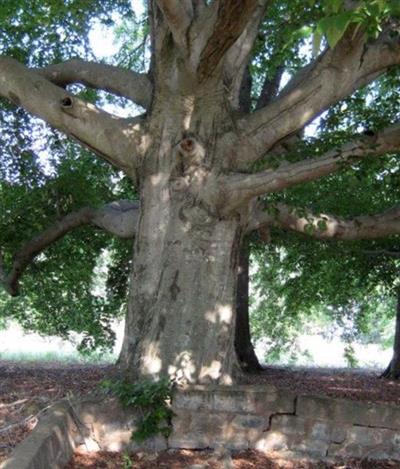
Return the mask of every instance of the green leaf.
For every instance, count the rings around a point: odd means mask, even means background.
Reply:
[[[334,48],[338,42],[343,36],[347,28],[351,22],[353,17],[352,12],[345,12],[328,17],[322,19],[318,24],[317,30],[319,30],[326,35],[327,40],[330,47]]]
[[[324,11],[328,14],[334,13],[338,13],[340,10],[343,4],[343,0],[325,0]]]
[[[309,235],[312,235],[314,233],[315,229],[314,225],[311,223],[307,223],[304,227],[304,232]]]
[[[332,16],[324,18],[318,23],[317,29],[326,35],[327,40],[330,47],[334,48],[338,42],[343,36],[349,24],[352,22],[353,16],[352,12],[344,12],[339,14]]]
[[[387,6],[389,11],[389,14],[394,17],[400,17],[400,1],[398,0],[391,0],[393,1],[389,1]]]
[[[295,35],[299,38],[305,38],[309,37],[312,33],[313,32],[313,28],[309,26],[304,26],[297,30],[297,35]]]
[[[327,224],[326,220],[319,220],[317,223],[318,230],[321,231],[326,231],[327,229]]]
[[[323,35],[322,35],[321,31],[317,29],[314,33],[313,36],[312,49],[312,53],[313,57],[316,57],[318,54],[320,49],[322,38]]]

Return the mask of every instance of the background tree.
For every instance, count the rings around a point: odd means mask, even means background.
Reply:
[[[338,311],[349,311],[348,305],[358,299],[366,306],[365,295],[372,301],[371,293],[377,284],[365,282],[366,272],[373,272],[375,263],[365,259],[364,250],[379,248],[374,243],[368,247],[368,241],[360,244],[352,242],[339,248],[344,254],[338,257],[336,244],[323,248],[317,243],[310,243],[301,236],[284,235],[277,227],[272,236],[266,231],[252,238],[251,251],[255,252],[260,270],[253,278],[257,285],[257,293],[265,298],[252,315],[254,333],[256,337],[268,336],[274,345],[270,353],[276,358],[284,349],[293,350],[292,338],[300,332],[300,323],[304,320],[308,322],[312,311],[319,311],[331,301]],[[398,69],[392,71],[331,108],[317,124],[313,123],[304,135],[295,135],[274,151],[287,159],[305,158],[310,152],[327,150],[330,146],[342,144],[356,132],[362,131],[371,134],[398,119],[399,85]],[[282,192],[274,199],[299,207],[310,205],[317,210],[340,214],[348,217],[374,210],[379,211],[398,202],[398,163],[392,157],[382,172],[370,162],[338,176],[326,178],[316,184],[309,184]],[[310,32],[304,24],[302,7],[295,3],[280,6],[280,13],[268,21],[268,30],[276,32],[276,41],[266,50],[262,43],[252,62],[256,93],[252,100],[257,107],[275,98],[283,75],[298,69],[311,54],[311,50],[303,46],[299,51],[297,39]],[[237,290],[242,299],[238,313],[237,343],[241,345],[243,359],[247,367],[256,370],[260,368],[250,341],[250,334],[248,326],[247,296],[248,285]],[[386,279],[382,279],[384,269],[379,265],[379,282],[384,281],[386,292],[393,288],[393,267],[389,262]],[[395,249],[398,241],[392,238],[388,245]],[[354,261],[352,252],[358,250],[360,259]],[[282,262],[282,246],[289,254]],[[296,271],[298,280],[286,282]],[[348,287],[356,283],[360,286],[357,291]],[[310,269],[313,276],[308,280],[306,272]],[[242,268],[242,277],[248,277],[246,269]],[[285,302],[285,307],[279,306],[278,298]],[[330,288],[335,297],[327,293]],[[362,278],[356,282],[354,276]],[[288,310],[294,307],[297,312]],[[343,287],[339,294],[338,287]],[[261,94],[257,99],[260,88]]]
[[[4,55],[0,61],[0,94],[15,105],[39,117],[124,173],[138,193],[140,205],[80,210],[61,217],[57,223],[25,245],[12,261],[13,245],[4,241],[3,284],[10,293],[17,294],[19,276],[30,261],[49,244],[75,227],[90,222],[114,232],[135,237],[135,253],[129,293],[125,337],[118,365],[131,376],[168,374],[189,381],[229,381],[237,370],[234,348],[235,313],[238,254],[245,234],[265,226],[277,226],[325,238],[383,237],[399,231],[398,208],[373,216],[359,217],[352,221],[311,214],[275,201],[274,194],[337,172],[359,161],[396,153],[400,144],[399,124],[394,119],[372,135],[362,135],[359,131],[337,144],[309,147],[310,154],[286,152],[294,134],[303,135],[305,126],[320,114],[400,63],[396,3],[367,1],[352,7],[342,2],[311,2],[282,47],[285,29],[279,38],[269,23],[279,25],[279,16],[299,6],[291,2],[235,1],[195,1],[175,2],[158,0],[149,3],[151,57],[149,73],[140,73],[80,60],[61,62],[72,55],[36,59],[35,54],[25,58],[25,65]],[[273,74],[258,93],[257,105],[243,112],[241,95],[249,78],[246,70],[259,49],[252,47],[257,40],[265,43],[266,61],[272,61],[268,51],[280,47],[283,56],[278,57]],[[87,96],[78,94],[72,86],[77,83],[123,96],[148,110],[137,118],[118,118],[94,106]],[[315,57],[298,61],[301,68],[283,89],[278,86],[287,49],[296,50],[306,34],[314,30]],[[50,6],[45,3],[39,15],[46,31],[54,26]],[[87,28],[92,13],[83,14],[66,4],[65,17],[74,12]],[[328,46],[319,54],[321,33],[327,36]],[[20,10],[11,9],[12,18],[18,25]],[[267,85],[276,91],[264,92]],[[128,6],[121,3],[121,11]]]
[[[268,335],[274,344],[270,350],[271,358],[277,357],[285,350],[293,350],[293,340],[300,332],[302,323],[309,327],[310,316],[325,311],[336,322],[346,323],[348,329],[344,338],[348,341],[375,331],[375,340],[378,324],[385,324],[396,312],[393,304],[398,280],[398,236],[383,240],[345,241],[323,240],[312,243],[306,242],[310,235],[295,235],[275,229],[265,252],[262,244],[252,244],[259,271],[253,276],[257,291],[263,298],[253,315],[255,336]],[[285,202],[303,208],[308,201],[315,210],[341,214],[347,218],[363,212],[378,212],[386,206],[394,206],[399,199],[398,162],[395,157],[389,156],[382,170],[371,162],[367,165],[357,166],[333,178],[326,178],[317,185],[313,183],[292,189],[277,195],[276,200],[280,203]],[[330,109],[320,121],[312,136],[304,138],[291,148],[291,152],[308,153],[310,145],[324,148],[325,145],[340,144],[356,129],[361,129],[369,135],[386,126],[389,121],[398,117],[398,108],[392,104],[399,101],[399,77],[397,69],[393,71]],[[305,229],[313,230],[310,223]]]

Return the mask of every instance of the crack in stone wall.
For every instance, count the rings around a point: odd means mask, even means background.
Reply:
[[[293,408],[294,408],[293,412],[280,412],[272,413],[269,418],[268,424],[267,428],[262,432],[267,432],[271,430],[272,426],[272,422],[275,417],[277,417],[287,415],[295,416],[296,415],[297,407],[297,396],[295,396],[293,402]]]

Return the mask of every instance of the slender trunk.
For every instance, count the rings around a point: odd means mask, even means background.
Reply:
[[[256,372],[262,370],[262,368],[255,353],[251,340],[249,320],[249,257],[250,251],[248,242],[245,239],[240,250],[238,265],[237,292],[237,296],[236,305],[237,313],[235,333],[235,348],[239,363],[243,370],[247,372]]]
[[[248,242],[244,240],[240,249],[238,265],[237,289],[236,306],[237,312],[235,334],[235,351],[241,367],[244,372],[256,372],[262,369],[254,350],[251,340],[249,320],[249,257],[250,251]],[[250,71],[247,66],[243,76],[239,97],[239,107],[242,112],[250,112],[251,108],[251,96],[252,80]]]
[[[393,355],[391,360],[388,366],[382,374],[381,377],[391,379],[400,379],[400,288],[398,288],[397,293],[396,317],[395,328],[394,344],[393,349]]]

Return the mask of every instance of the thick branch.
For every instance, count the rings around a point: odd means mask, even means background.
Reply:
[[[132,238],[135,236],[139,215],[139,202],[128,200],[120,200],[107,204],[103,207],[95,211],[92,218],[91,223],[96,226],[118,237],[127,239]]]
[[[79,83],[91,88],[103,90],[119,96],[127,98],[146,109],[150,106],[152,95],[152,85],[147,75],[127,70],[114,66],[85,61],[78,59],[74,59],[63,63],[52,65],[38,71],[38,73],[57,85],[62,87],[74,83]]]
[[[87,224],[92,224],[107,231],[112,234],[124,238],[131,238],[135,235],[137,223],[139,215],[139,206],[137,202],[124,200],[108,204],[98,210],[88,207],[82,208],[81,210],[69,214],[29,241],[23,246],[15,256],[9,273],[6,273],[3,257],[0,254],[0,282],[11,296],[17,296],[19,292],[19,280],[27,267],[35,258],[39,254],[49,246],[67,234],[74,229]]]
[[[198,68],[198,76],[200,81],[211,75],[225,55],[226,51],[230,48],[241,35],[249,23],[251,18],[257,8],[263,7],[265,0],[219,0],[218,5],[218,11],[212,32],[207,41],[201,53]],[[252,42],[248,44],[251,49]]]
[[[299,162],[290,164],[282,164],[277,168],[254,174],[238,174],[223,177],[220,181],[227,208],[232,208],[256,196],[282,190],[304,182],[311,181],[340,170],[353,161],[372,156],[378,156],[400,150],[400,122],[379,132],[373,136],[364,136],[354,141],[346,143],[340,148],[332,149],[322,156],[317,158],[303,160]]]
[[[76,97],[50,82],[36,72],[29,69],[12,58],[0,57],[0,95],[10,100],[27,111],[43,119],[51,125],[88,147],[110,163],[123,170],[128,174],[133,175],[135,162],[135,152],[139,147],[142,134],[140,123],[127,119],[121,119],[111,115]]]
[[[237,96],[240,95],[241,88],[244,80],[246,80],[246,75],[250,74],[248,70],[252,52],[259,29],[260,23],[263,20],[265,11],[267,7],[267,0],[259,1],[257,5],[254,9],[251,16],[248,20],[245,28],[239,37],[230,48],[223,60],[224,75],[225,85],[229,87],[230,103],[233,109],[240,108],[243,112],[243,107],[235,101]],[[249,107],[246,113],[250,112],[251,108],[251,101]]]
[[[346,219],[330,215],[322,214],[317,215],[307,210],[294,208],[281,203],[270,205],[267,212],[261,211],[256,214],[250,227],[249,231],[261,228],[265,226],[275,227],[304,234],[311,237],[319,239],[357,240],[362,239],[377,239],[400,234],[400,206],[395,207],[382,213],[368,216],[360,216],[350,219]],[[298,213],[302,214],[300,217]]]
[[[163,13],[176,43],[183,51],[188,52],[187,34],[193,17],[193,8],[191,0],[156,0],[157,4]]]
[[[386,71],[392,66],[400,63],[400,44],[396,36],[391,34],[389,26],[375,42],[369,43],[366,37],[360,33],[354,38],[348,34],[333,50],[329,49],[312,64],[298,74],[274,102],[246,117],[237,124],[241,132],[234,144],[227,148],[227,157],[239,167],[253,162],[261,157],[279,141],[296,132],[330,106],[349,95],[358,88],[367,84]],[[227,141],[232,140],[232,136],[227,136]],[[247,148],[241,152],[240,148]]]

